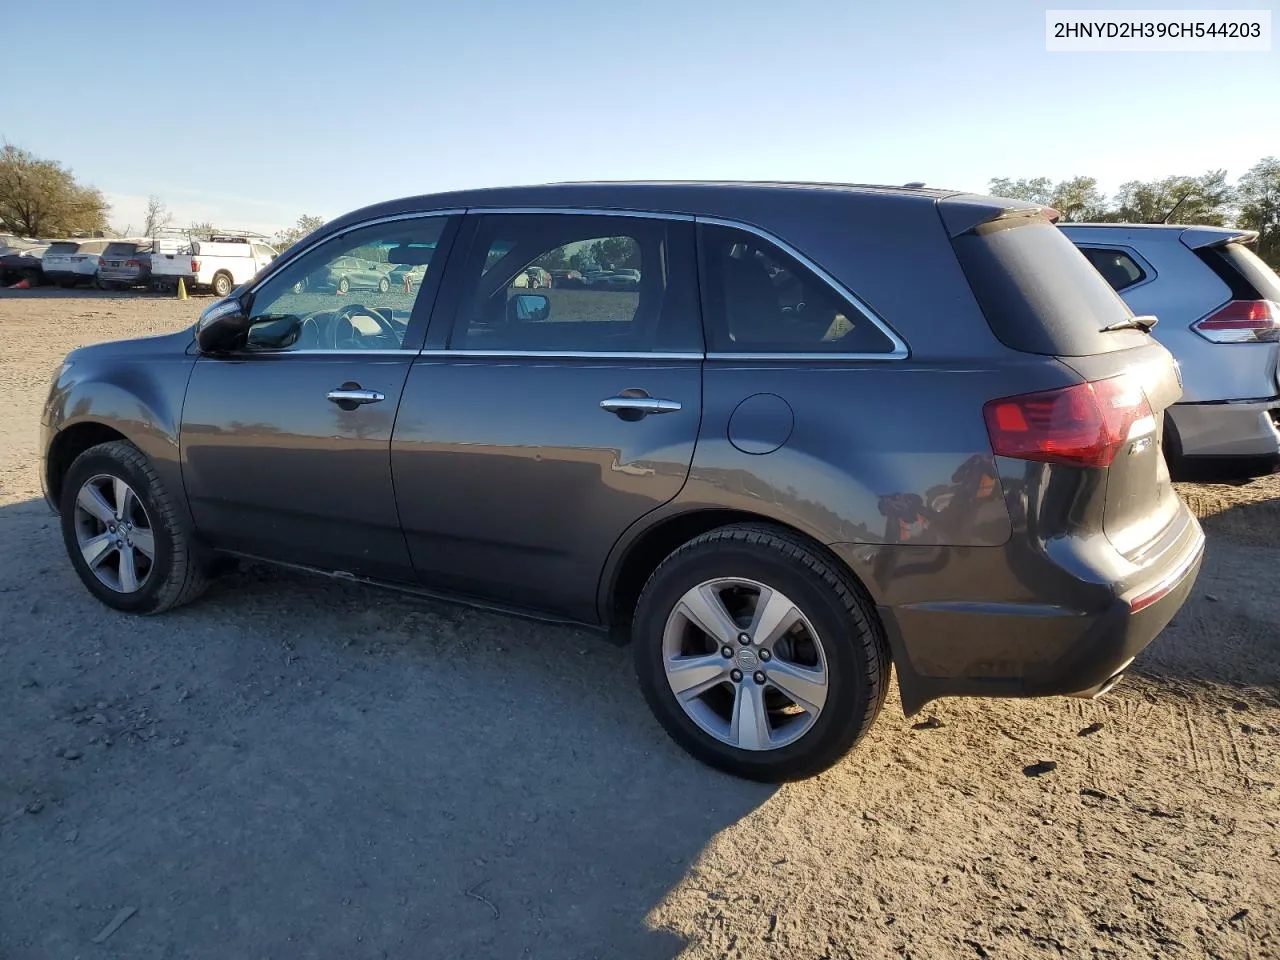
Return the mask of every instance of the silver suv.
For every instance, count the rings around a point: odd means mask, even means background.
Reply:
[[[1166,414],[1173,427],[1165,430],[1166,451],[1181,467],[1213,460],[1215,466],[1231,465],[1244,474],[1270,473],[1280,462],[1280,382],[1276,363],[1280,350],[1280,277],[1246,246],[1256,240],[1257,232],[1224,227],[1115,224],[1073,224],[1060,227],[1137,314],[1158,317],[1153,335],[1171,351],[1181,367],[1184,395]]]

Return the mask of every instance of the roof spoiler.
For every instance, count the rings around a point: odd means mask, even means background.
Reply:
[[[971,231],[984,224],[1000,220],[1042,216],[1052,223],[1057,221],[1060,215],[1056,209],[1034,203],[970,194],[960,194],[938,200],[939,213],[950,237],[954,238]]]
[[[1251,243],[1258,238],[1259,232],[1255,230],[1205,226],[1207,227],[1191,227],[1184,229],[1180,235],[1181,242],[1191,250],[1196,250],[1222,246],[1234,242]]]

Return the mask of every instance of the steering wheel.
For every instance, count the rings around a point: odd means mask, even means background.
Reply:
[[[349,317],[357,312],[374,320],[380,328],[379,335],[388,337],[398,345],[401,337],[392,325],[376,310],[357,303],[351,303],[344,306],[334,313],[330,321],[328,330],[332,349],[338,351],[344,349],[340,342],[340,330],[345,325],[350,332],[349,341],[353,343],[359,340],[363,335],[358,332]]]

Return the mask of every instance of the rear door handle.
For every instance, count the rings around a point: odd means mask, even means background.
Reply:
[[[376,403],[385,400],[385,394],[373,390],[340,388],[328,391],[327,396],[328,400],[335,403],[362,404]]]
[[[616,396],[600,401],[599,405],[603,410],[617,414],[632,413],[641,415],[654,414],[662,414],[681,411],[682,407],[679,402],[665,399],[659,399],[644,397],[634,397]]]

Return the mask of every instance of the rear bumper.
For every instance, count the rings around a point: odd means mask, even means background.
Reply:
[[[1016,600],[955,601],[950,599],[878,605],[897,670],[904,711],[910,716],[934,699],[953,696],[1031,697],[1056,695],[1093,697],[1109,689],[1134,659],[1169,623],[1192,590],[1202,562],[1205,539],[1197,520],[1184,507],[1157,556],[1145,558],[1140,565],[1130,564],[1113,551],[1106,564],[1088,564],[1084,550],[1057,568],[1057,576],[1047,578],[1041,570]],[[1000,569],[1021,565],[1004,547],[958,551],[944,563],[972,568],[968,574],[950,573],[974,584],[1001,579]]]
[[[142,284],[148,281],[148,276],[139,272],[113,271],[108,270],[100,270],[97,276],[98,279],[106,282],[130,284]]]
[[[1187,457],[1274,457],[1280,460],[1280,396],[1269,398],[1208,403],[1179,403],[1169,408],[1168,413],[1176,428],[1182,454]]]
[[[43,272],[47,280],[58,283],[66,282],[87,283],[91,283],[95,277],[95,272],[84,273],[73,270],[59,269],[50,270],[46,268]]]

